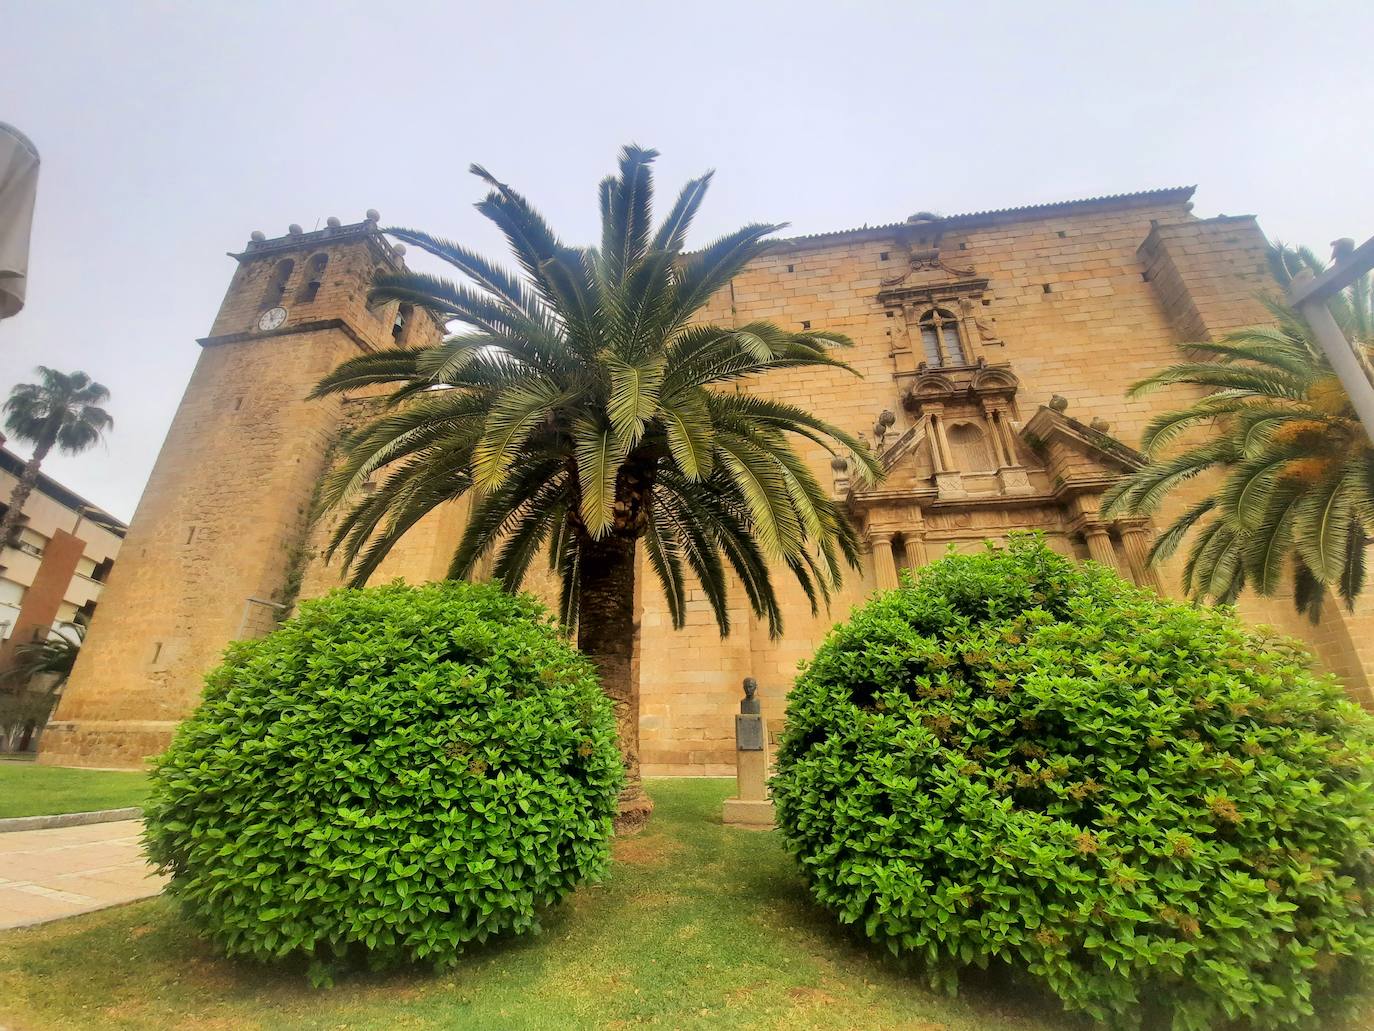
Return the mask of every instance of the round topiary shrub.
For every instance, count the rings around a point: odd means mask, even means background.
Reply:
[[[446,581],[418,588],[401,585],[341,591],[301,606],[300,614],[263,639],[231,645],[223,665],[208,675],[205,698],[155,765],[147,819],[150,857],[171,873],[170,890],[226,953],[262,959],[298,954],[313,960],[312,977],[324,981],[338,965],[364,959],[375,968],[413,960],[447,966],[468,942],[537,929],[537,914],[604,869],[623,771],[611,708],[588,661],[568,644],[537,602],[484,585]]]
[[[958,967],[1004,962],[1039,979],[1072,1008],[1119,1027],[1171,1016],[1174,1031],[1228,1026],[1238,1018],[1261,1028],[1317,1023],[1312,1003],[1337,1002],[1374,962],[1374,723],[1327,680],[1314,677],[1300,648],[1245,627],[1229,612],[1164,602],[1098,566],[1072,564],[1033,538],[1020,538],[1004,550],[946,558],[863,607],[830,634],[793,689],[773,787],[778,823],[818,902],[875,941],[922,961],[935,980],[953,988]]]

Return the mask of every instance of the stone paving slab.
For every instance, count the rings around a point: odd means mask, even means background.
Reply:
[[[166,878],[159,877],[143,856],[140,838],[142,826],[137,819],[80,826],[12,832],[0,836],[0,929],[24,926],[70,916],[155,895],[161,891]]]

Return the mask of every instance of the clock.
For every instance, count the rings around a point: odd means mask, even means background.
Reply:
[[[257,324],[259,330],[268,331],[277,329],[283,325],[287,317],[287,310],[280,306],[275,306],[263,312],[259,318]]]

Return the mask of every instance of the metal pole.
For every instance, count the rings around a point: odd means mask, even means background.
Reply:
[[[1369,440],[1374,444],[1374,386],[1352,343],[1348,341],[1326,305],[1328,299],[1374,268],[1374,237],[1357,248],[1350,239],[1333,243],[1333,264],[1318,276],[1306,269],[1294,276],[1287,298],[1310,326],[1317,341],[1345,390]]]
[[[1368,438],[1374,445],[1374,390],[1347,340],[1323,299],[1306,301],[1298,310],[1309,325],[1348,395]]]

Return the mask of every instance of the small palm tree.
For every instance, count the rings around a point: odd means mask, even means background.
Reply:
[[[1374,280],[1366,272],[1345,290],[1330,298],[1329,302],[1336,320],[1350,339],[1369,345],[1374,344]],[[1271,271],[1277,281],[1286,289],[1292,284],[1294,277],[1306,270],[1318,275],[1327,267],[1309,247],[1294,248],[1277,242],[1269,248],[1268,258]]]
[[[1156,417],[1147,428],[1141,446],[1151,461],[1111,490],[1103,500],[1107,513],[1150,514],[1172,492],[1206,471],[1220,472],[1220,485],[1185,511],[1157,538],[1150,560],[1166,560],[1189,534],[1196,530],[1184,570],[1184,589],[1195,599],[1232,603],[1247,586],[1267,595],[1279,588],[1286,568],[1292,574],[1296,607],[1316,621],[1328,589],[1334,588],[1351,607],[1364,586],[1367,545],[1374,536],[1374,452],[1345,392],[1306,323],[1289,308],[1268,301],[1275,324],[1245,328],[1216,342],[1179,345],[1193,359],[1168,368],[1132,387],[1133,396],[1168,384],[1187,383],[1210,391],[1192,406]],[[1334,301],[1331,308],[1343,330],[1366,354],[1371,340],[1370,285],[1367,275]],[[1276,277],[1285,284],[1301,268],[1322,269],[1312,252],[1276,246],[1270,254]],[[1170,447],[1184,432],[1200,426],[1212,430],[1201,441],[1174,454]],[[1198,352],[1213,360],[1196,360]]]
[[[774,636],[783,630],[769,563],[786,567],[816,607],[840,581],[843,564],[857,565],[858,540],[846,517],[791,445],[799,437],[845,453],[875,477],[878,465],[861,442],[801,409],[731,389],[747,378],[778,369],[850,368],[830,353],[849,342],[839,334],[789,332],[762,321],[734,328],[693,322],[710,297],[766,248],[776,225],[749,225],[693,253],[684,251],[685,237],[712,175],[689,181],[658,228],[651,221],[653,151],[630,146],[621,155],[619,174],[601,183],[601,248],[566,246],[523,197],[476,165],[471,170],[492,189],[477,206],[504,234],[524,275],[513,274],[456,244],[412,230],[389,231],[452,265],[472,286],[416,273],[379,276],[371,300],[410,302],[470,328],[435,348],[367,354],[346,363],[318,386],[317,396],[390,384],[385,413],[346,441],[346,457],[324,487],[323,504],[337,507],[382,469],[387,478],[343,515],[329,551],[342,550],[354,583],[363,583],[405,531],[436,506],[471,493],[471,515],[448,572],[452,578],[471,577],[485,555],[494,555],[494,577],[511,590],[518,588],[541,548],[561,579],[561,617],[596,666],[615,707],[628,778],[620,825],[636,826],[651,810],[639,784],[637,703],[631,677],[637,544],[664,592],[675,628],[686,621],[689,574],[699,583],[723,635],[730,630],[725,591],[731,571]]]
[[[28,683],[39,677],[51,677],[50,689],[55,692],[61,688],[69,678],[85,638],[86,628],[83,624],[72,622],[53,627],[51,635],[40,641],[34,641],[18,646],[15,651],[15,662],[9,675],[21,683]]]
[[[113,424],[112,418],[102,405],[109,400],[110,392],[83,372],[62,373],[44,366],[37,366],[40,382],[15,385],[4,405],[6,431],[13,438],[33,445],[32,455],[11,495],[8,508],[0,522],[0,545],[12,543],[26,502],[37,482],[42,463],[55,445],[65,454],[76,455],[92,447]]]
[[[11,737],[15,751],[26,752],[36,731],[46,723],[56,703],[61,690],[69,678],[85,637],[85,626],[78,623],[66,623],[53,627],[51,636],[41,641],[33,641],[16,647],[14,663],[4,675],[0,690],[0,741]]]

